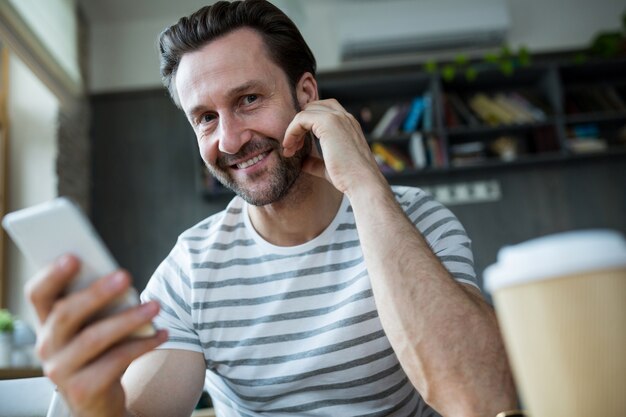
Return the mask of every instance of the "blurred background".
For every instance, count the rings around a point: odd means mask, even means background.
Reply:
[[[461,219],[473,240],[478,274],[495,261],[499,247],[554,232],[587,228],[611,228],[626,232],[626,142],[624,2],[612,0],[274,0],[299,27],[318,59],[320,89],[324,97],[336,96],[360,118],[371,142],[380,141],[377,156],[391,183],[425,187]],[[2,133],[0,215],[65,194],[77,200],[88,213],[120,264],[133,273],[136,286],[141,289],[184,229],[225,207],[232,195],[216,186],[206,174],[197,153],[194,135],[183,114],[172,104],[160,82],[156,42],[161,30],[209,2],[194,0],[0,0],[0,41],[3,45],[0,111]],[[3,236],[0,288],[0,305],[27,322],[34,322],[21,291],[34,270]],[[420,97],[425,115],[420,125],[390,131],[381,121],[385,113],[397,104],[411,103]],[[510,101],[484,117],[474,99],[500,100],[502,95]],[[523,100],[525,118],[505,120],[501,110],[511,111],[511,96]]]

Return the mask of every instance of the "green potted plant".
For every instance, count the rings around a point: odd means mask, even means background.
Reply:
[[[531,65],[532,61],[531,54],[525,46],[521,46],[516,54],[508,45],[503,45],[498,52],[492,53],[487,53],[482,61],[479,60],[472,62],[468,56],[464,54],[457,54],[452,61],[444,65],[440,69],[437,62],[433,60],[427,61],[424,65],[424,70],[428,73],[434,73],[439,72],[443,80],[447,82],[451,82],[458,76],[463,75],[468,82],[474,81],[477,77],[480,71],[496,68],[506,76],[511,76],[517,67],[527,67]]]
[[[14,325],[15,320],[13,315],[7,309],[0,309],[0,367],[11,367],[12,346]]]

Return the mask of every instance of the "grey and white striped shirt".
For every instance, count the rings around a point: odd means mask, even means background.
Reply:
[[[323,233],[307,243],[293,247],[278,247],[263,240],[250,223],[245,202],[236,196],[224,211],[208,218],[183,233],[170,254],[155,272],[142,296],[143,300],[154,299],[161,301],[162,311],[156,321],[157,327],[169,328],[170,338],[161,348],[192,350],[203,353],[206,361],[206,385],[219,416],[273,416],[277,415],[324,416],[437,416],[408,381],[386,337],[378,317],[350,203],[345,196],[335,218]],[[470,241],[461,224],[451,212],[419,189],[397,186],[392,189],[405,212],[426,238],[434,252],[457,281],[476,286]]]

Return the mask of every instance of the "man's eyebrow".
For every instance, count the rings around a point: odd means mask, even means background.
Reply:
[[[226,95],[230,97],[237,96],[243,93],[251,90],[260,88],[262,84],[261,83],[260,81],[255,80],[251,80],[239,86],[235,87],[228,91],[227,91]]]
[[[260,89],[262,85],[261,81],[256,80],[252,80],[231,89],[226,92],[226,96],[230,98],[238,96],[246,92],[256,89]],[[187,113],[188,117],[192,117],[199,113],[203,113],[208,108],[203,104],[199,104],[191,109]]]
[[[199,104],[190,109],[189,111],[185,112],[188,119],[191,120],[195,116],[202,113],[206,110],[206,106],[202,104]]]

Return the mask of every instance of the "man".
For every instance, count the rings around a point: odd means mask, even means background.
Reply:
[[[206,384],[219,416],[302,415],[336,416],[353,415],[432,416],[492,416],[515,405],[514,390],[494,315],[475,285],[469,240],[455,216],[416,188],[389,187],[378,168],[356,120],[334,100],[319,100],[313,55],[292,22],[277,8],[262,0],[220,2],[184,18],[161,34],[161,73],[174,101],[185,113],[196,134],[200,153],[211,173],[238,194],[225,210],[184,232],[168,257],[158,268],[143,294],[145,305],[85,327],[85,320],[129,287],[130,277],[121,271],[103,279],[81,293],[61,298],[62,291],[78,268],[79,261],[68,255],[42,274],[28,292],[42,323],[38,349],[47,375],[58,385],[76,416],[188,416]],[[161,330],[152,338],[128,338],[134,330],[153,319]]]

